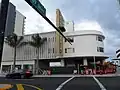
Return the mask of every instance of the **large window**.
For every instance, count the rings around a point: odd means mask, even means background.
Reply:
[[[102,47],[97,47],[97,52],[104,52],[104,48]]]
[[[103,40],[102,36],[97,36],[96,40],[97,38],[97,40],[102,42]]]
[[[65,48],[65,53],[67,53],[67,48]]]

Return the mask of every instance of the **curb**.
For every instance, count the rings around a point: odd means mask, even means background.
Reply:
[[[92,76],[99,77],[116,77],[120,76],[120,75],[114,74],[110,74],[112,75],[34,75],[33,78],[37,78],[46,77],[73,77],[71,76],[80,77],[94,77]]]
[[[2,87],[4,88],[0,88],[0,90],[7,90],[13,87],[11,84],[5,84],[7,85]],[[3,85],[2,83],[1,85]]]

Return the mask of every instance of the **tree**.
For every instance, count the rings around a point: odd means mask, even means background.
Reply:
[[[5,38],[5,43],[7,43],[10,47],[14,48],[14,58],[13,63],[12,72],[14,72],[16,63],[16,51],[17,47],[19,47],[22,42],[21,41],[25,38],[23,36],[19,36],[19,37],[14,33],[10,35]]]
[[[32,40],[27,42],[28,44],[36,48],[37,60],[35,67],[36,65],[36,74],[38,74],[39,66],[39,50],[41,46],[42,45],[43,45],[46,40],[47,42],[47,38],[40,38],[42,37],[38,34],[34,34],[33,36],[32,34]]]

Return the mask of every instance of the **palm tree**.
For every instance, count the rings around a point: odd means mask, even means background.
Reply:
[[[27,43],[32,46],[36,48],[37,60],[35,67],[36,65],[35,69],[36,67],[36,74],[38,74],[39,66],[39,50],[42,44],[43,46],[44,42],[48,39],[46,38],[40,38],[42,37],[38,34],[34,34],[33,36],[32,34],[32,41],[28,41]]]
[[[10,47],[14,48],[14,58],[13,63],[12,72],[14,72],[16,63],[16,51],[17,47],[19,47],[22,40],[24,39],[23,36],[18,37],[15,33],[12,33],[12,34],[6,37],[5,39],[5,43],[7,43]]]

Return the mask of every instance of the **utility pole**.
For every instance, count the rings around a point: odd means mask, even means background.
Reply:
[[[2,56],[3,50],[3,48],[4,44],[3,46],[4,42],[4,37],[6,25],[7,14],[8,10],[9,0],[3,0],[1,1],[0,14],[0,65],[1,67]]]

